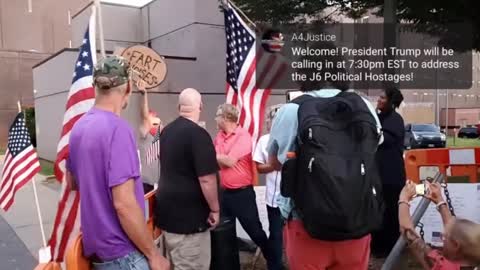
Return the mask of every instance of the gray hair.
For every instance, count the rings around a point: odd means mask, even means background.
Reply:
[[[239,118],[239,113],[238,108],[231,104],[223,104],[219,106],[217,110],[221,112],[219,113],[222,114],[218,116],[222,116],[225,119],[231,122],[237,123]]]

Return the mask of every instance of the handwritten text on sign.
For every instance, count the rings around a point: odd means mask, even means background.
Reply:
[[[136,82],[140,79],[144,81],[147,85],[146,88],[151,89],[157,87],[165,78],[167,71],[166,62],[165,64],[164,58],[159,55],[153,50],[147,47],[139,45],[135,45],[126,49],[122,54],[129,62],[131,67],[134,71],[133,81]]]

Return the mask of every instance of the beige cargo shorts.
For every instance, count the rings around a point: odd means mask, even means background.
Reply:
[[[163,231],[158,241],[158,246],[161,252],[166,258],[170,260],[172,266],[172,270],[209,270],[211,259],[211,244],[210,231],[200,233],[184,235],[185,234],[177,234]]]

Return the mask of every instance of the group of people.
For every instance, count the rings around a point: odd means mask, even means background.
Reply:
[[[99,61],[94,70],[94,83],[97,93],[94,107],[76,123],[71,133],[69,156],[67,163],[67,180],[71,187],[80,189],[81,219],[84,253],[96,270],[124,269],[181,270],[206,270],[210,268],[211,252],[210,230],[218,226],[222,217],[232,220],[238,219],[242,227],[263,253],[269,270],[284,269],[282,257],[284,249],[290,270],[314,269],[363,270],[368,268],[370,254],[386,257],[400,235],[404,237],[425,269],[460,269],[460,263],[480,265],[480,225],[452,217],[441,195],[441,187],[436,184],[430,185],[426,196],[436,204],[445,224],[443,255],[429,248],[416,232],[410,218],[409,203],[416,194],[414,184],[406,180],[403,158],[404,122],[396,111],[403,99],[400,91],[392,87],[385,90],[378,101],[377,110],[368,101],[349,90],[342,82],[307,82],[301,86],[305,99],[275,107],[267,113],[267,128],[270,133],[261,137],[253,150],[250,133],[238,125],[239,112],[235,106],[224,104],[218,107],[215,118],[219,130],[214,139],[198,124],[203,109],[202,96],[197,90],[190,88],[183,90],[179,96],[178,105],[179,117],[165,126],[148,107],[147,93],[140,83],[137,87],[143,95],[141,110],[140,140],[136,138],[128,122],[119,116],[128,104],[132,91],[128,63],[122,57],[110,56]],[[362,107],[362,126],[348,134],[359,140],[371,133],[375,135],[365,149],[373,149],[360,162],[354,176],[369,182],[368,186],[360,185],[357,194],[368,194],[359,200],[342,197],[342,203],[327,201],[328,206],[340,212],[356,206],[370,216],[351,219],[347,216],[333,214],[322,208],[317,219],[309,210],[319,206],[317,198],[304,199],[297,193],[311,186],[308,196],[316,187],[296,176],[290,177],[291,160],[298,159],[294,172],[305,170],[305,178],[324,172],[331,172],[332,168],[339,165],[338,156],[331,155],[328,163],[318,151],[325,148],[318,127],[330,125],[336,118],[321,122],[309,115],[302,118],[308,108],[316,108],[316,114],[323,110],[317,106],[307,106],[318,100],[330,100],[335,97],[342,97],[349,106]],[[255,171],[266,175],[266,199],[269,223],[269,237],[263,229],[259,217],[253,185]],[[162,232],[159,246],[155,245],[145,223],[144,192],[152,189],[157,186],[154,213],[154,223]],[[160,143],[159,163],[148,163],[148,150],[157,135]],[[342,180],[357,157],[353,157],[332,179]],[[375,178],[371,171],[378,171],[380,183],[370,180]],[[330,225],[337,220],[346,220],[335,229]],[[370,217],[378,224],[362,223]],[[376,155],[373,161],[369,161],[370,153]],[[329,149],[342,147],[329,144]],[[361,101],[352,106],[353,99]],[[330,230],[337,234],[325,234]],[[307,131],[299,133],[305,126]]]

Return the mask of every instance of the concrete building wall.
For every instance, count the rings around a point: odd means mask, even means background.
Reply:
[[[102,5],[103,26],[105,45],[105,49],[108,50],[114,51],[115,46],[119,46],[126,47],[140,43],[145,41],[144,36],[144,29],[141,17],[142,13],[140,8],[104,3]],[[72,18],[72,28],[71,35],[72,45],[75,49],[80,46],[91,14],[91,4],[88,4],[83,10]],[[97,28],[97,48],[100,49],[99,36],[99,31]]]
[[[40,157],[49,160],[54,160],[56,155],[56,148],[59,140],[65,107],[69,89],[71,84],[72,76],[75,62],[78,55],[78,50],[66,50],[54,57],[38,66],[33,69],[34,87],[36,91],[35,98],[35,109],[37,144],[37,150]]]
[[[17,112],[16,102],[20,100],[24,106],[33,106],[33,90],[32,67],[39,62],[54,53],[64,48],[69,47],[71,34],[69,22],[69,14],[71,15],[91,0],[32,0],[32,8],[30,13],[28,9],[28,1],[0,0],[0,66],[0,78],[2,82],[0,86],[0,138],[0,149],[5,148],[8,129]]]
[[[23,106],[33,106],[33,83],[31,70],[32,66],[48,55],[36,53],[11,51],[4,51],[0,50],[0,65],[3,69],[0,69],[0,126],[0,149],[5,149],[7,141],[8,130],[15,117],[18,112],[17,105],[17,101],[20,101]]]
[[[174,0],[159,0],[151,2],[148,6],[149,10],[149,23],[150,25],[149,38],[154,39],[168,33],[173,32],[181,28],[186,27],[196,21],[196,3],[206,4],[208,2],[215,2],[210,0],[199,1],[193,0],[184,0],[180,1]],[[210,16],[215,16],[213,12],[209,12]]]
[[[448,118],[449,126],[452,127],[456,126],[461,127],[480,124],[480,108],[450,108],[448,111]],[[446,118],[446,114],[447,110],[443,109],[441,112],[441,119],[445,124]]]
[[[54,161],[56,156],[57,145],[60,138],[61,129],[63,118],[63,114],[65,111],[65,106],[68,94],[68,92],[62,92],[54,95],[35,98],[35,106],[36,112],[35,116],[36,124],[37,146],[37,150],[39,157],[47,160]]]
[[[192,57],[196,60],[189,61],[188,64],[176,65],[167,59],[167,85],[167,89],[161,85],[161,91],[179,91],[186,87],[195,87],[203,92],[214,93],[224,93],[225,89],[225,57],[224,59],[225,45],[223,42],[223,29],[217,26],[206,25],[202,24],[194,24],[185,29],[173,34],[169,37],[164,37],[156,39],[152,41],[152,48],[162,55],[171,55],[183,57]],[[178,44],[178,50],[175,50],[175,44]]]

